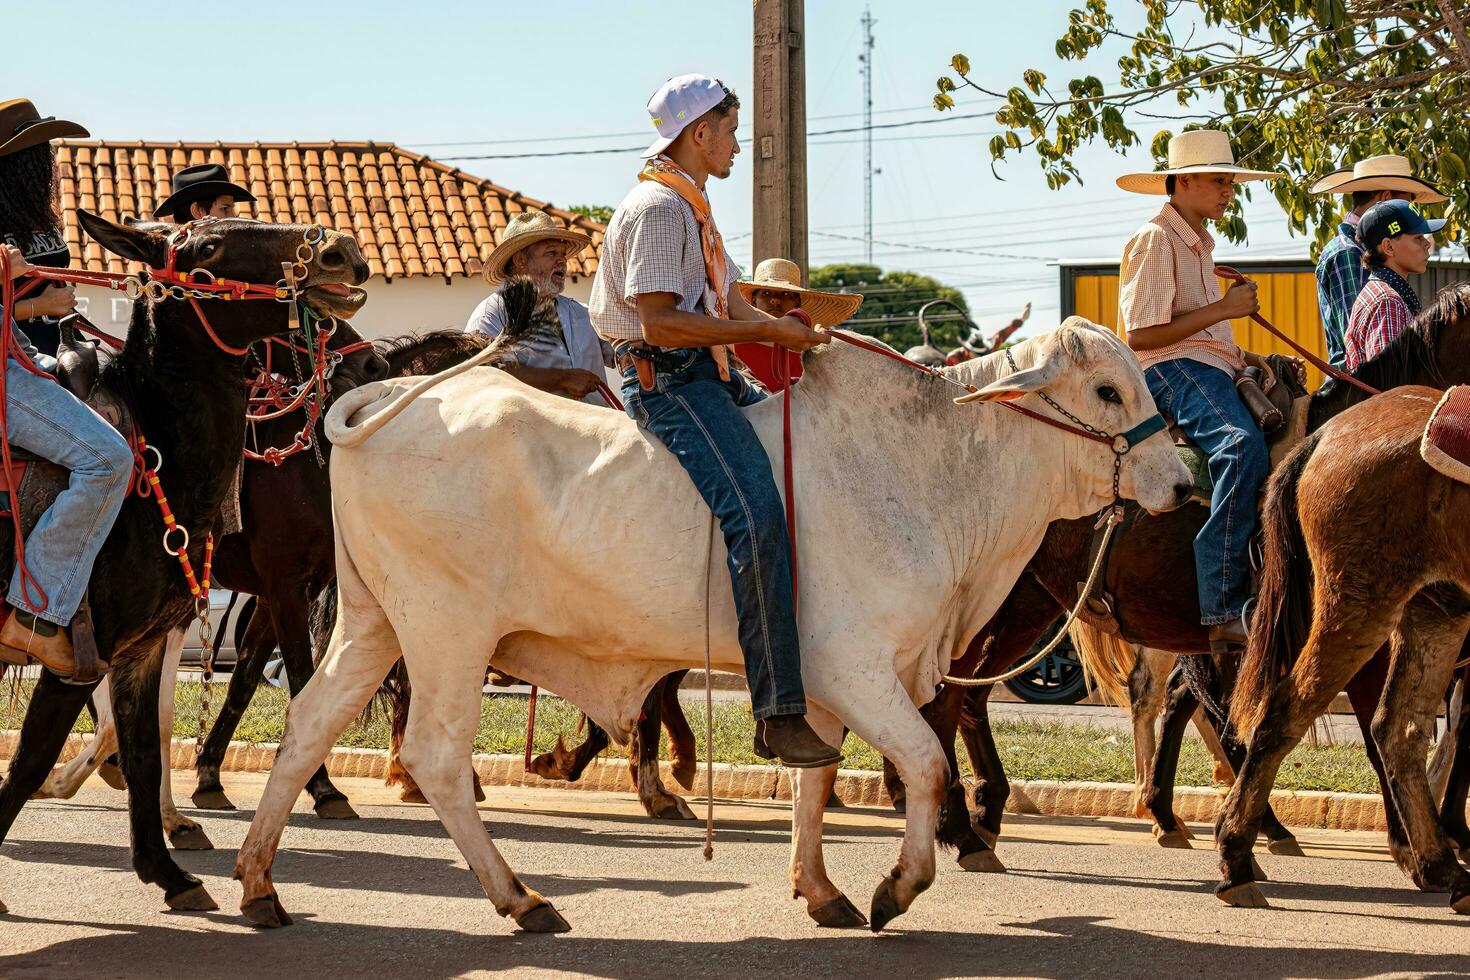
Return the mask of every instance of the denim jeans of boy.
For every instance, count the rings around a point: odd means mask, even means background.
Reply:
[[[667,350],[673,362],[670,370],[658,370],[655,390],[643,391],[632,368],[623,373],[622,398],[629,415],[673,452],[720,523],[725,543],[754,718],[805,714],[806,708],[793,599],[789,544],[783,506],[766,452],[740,409],[767,397],[734,372],[730,381],[722,381],[708,349]]]
[[[13,575],[7,599],[12,607],[28,609],[44,620],[63,626],[70,623],[88,586],[94,562],[124,502],[134,459],[126,440],[104,420],[58,383],[32,374],[11,359],[6,364],[6,417],[9,442],[71,470],[69,483],[25,539],[25,560],[31,576],[45,594],[44,608],[34,588],[23,589],[18,567]]]
[[[1239,397],[1230,374],[1219,368],[1182,357],[1153,364],[1145,372],[1147,385],[1160,411],[1173,418],[1187,436],[1209,456],[1209,471],[1213,485],[1209,518],[1194,541],[1197,581],[1202,625],[1225,624],[1241,616],[1250,594],[1249,546],[1258,522],[1258,495],[1269,471],[1269,457],[1264,437]]]

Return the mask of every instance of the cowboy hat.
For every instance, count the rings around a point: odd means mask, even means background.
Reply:
[[[41,117],[30,100],[18,98],[0,102],[0,142],[0,156],[8,155],[58,138],[85,138],[91,134],[83,127],[76,123],[51,117]]]
[[[1228,134],[1218,130],[1203,129],[1179,133],[1170,139],[1168,149],[1168,164],[1167,169],[1126,174],[1116,179],[1116,186],[1128,192],[1155,195],[1166,195],[1166,178],[1171,175],[1202,173],[1222,173],[1232,175],[1235,183],[1248,181],[1278,179],[1281,174],[1244,168],[1236,166]]]
[[[219,164],[202,164],[182,169],[173,175],[171,181],[172,193],[153,212],[154,217],[160,218],[174,215],[179,209],[197,201],[211,200],[228,194],[237,202],[252,202],[257,199],[244,188],[229,181],[229,174],[225,167]]]
[[[506,267],[516,253],[538,242],[549,240],[558,240],[569,244],[568,258],[575,256],[592,243],[591,237],[582,232],[562,227],[550,215],[538,210],[527,210],[513,217],[508,224],[498,244],[487,259],[483,271],[485,279],[493,284],[504,278]]]
[[[1420,205],[1445,202],[1447,198],[1430,183],[1415,176],[1409,160],[1403,156],[1389,154],[1370,157],[1360,161],[1350,168],[1341,168],[1317,180],[1309,189],[1309,193],[1317,195],[1334,194],[1349,194],[1362,191],[1395,191],[1413,194],[1413,202]]]
[[[752,279],[739,281],[736,285],[747,302],[752,302],[756,291],[768,290],[792,293],[799,296],[801,306],[811,317],[814,324],[830,327],[836,326],[851,317],[864,300],[861,293],[840,293],[802,288],[800,267],[794,262],[783,258],[769,258],[758,264]]]

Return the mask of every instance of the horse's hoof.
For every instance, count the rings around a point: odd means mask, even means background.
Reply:
[[[695,787],[695,779],[697,775],[697,762],[686,765],[676,763],[671,769],[671,775],[678,784],[687,791],[693,791]]]
[[[1217,898],[1226,904],[1234,907],[1263,909],[1271,907],[1256,883],[1252,881],[1238,885],[1220,888],[1216,893]]]
[[[274,892],[268,896],[242,902],[241,909],[242,913],[252,925],[262,928],[276,928],[292,925],[293,921],[282,905],[277,895]]]
[[[1172,849],[1193,849],[1187,832],[1183,830],[1181,825],[1181,829],[1165,832],[1161,832],[1156,826],[1155,831],[1158,844],[1162,847]]]
[[[845,803],[834,790],[829,793],[829,796],[825,804],[825,809],[845,809]]]
[[[405,787],[400,793],[400,802],[410,804],[427,804],[427,799],[415,784],[414,786]]]
[[[200,826],[184,824],[175,828],[169,835],[169,840],[172,847],[177,850],[212,850],[214,845]]]
[[[1254,878],[1257,882],[1268,882],[1271,880],[1260,865],[1253,854],[1251,857],[1252,873]]]
[[[196,884],[172,897],[166,896],[166,902],[170,909],[177,911],[213,911],[219,908],[202,884]]]
[[[544,753],[533,758],[526,771],[543,779],[550,780],[563,780],[567,777],[559,770],[551,753]]]
[[[325,820],[354,820],[360,818],[345,796],[330,796],[316,802],[314,808],[318,817]]]
[[[895,878],[885,877],[876,889],[872,899],[870,911],[870,930],[878,933],[893,919],[902,913],[895,894]]]
[[[820,928],[857,928],[869,924],[867,920],[845,895],[839,894],[835,899],[816,907],[808,909],[808,913]]]
[[[900,796],[892,801],[892,805],[895,812],[899,814],[906,814],[906,802],[904,796]]]
[[[1451,901],[1451,909],[1454,913],[1462,915],[1470,915],[1470,891],[1466,891]],[[0,903],[0,911],[3,911],[3,903]]]
[[[695,815],[684,800],[678,797],[670,796],[666,801],[650,807],[652,815],[655,819],[672,820],[692,820],[696,819]]]
[[[967,872],[996,873],[1006,873],[1006,868],[993,850],[987,849],[968,853],[959,856],[958,863],[963,870]]]
[[[1268,853],[1278,856],[1304,857],[1305,853],[1296,838],[1293,836],[1270,841],[1267,845]]]
[[[983,826],[972,826],[974,831],[992,850],[995,849],[998,839],[998,832]]]
[[[475,802],[483,802],[487,799],[484,790],[478,778],[474,778],[473,782]]]
[[[571,931],[571,926],[555,909],[550,903],[543,901],[517,917],[516,922],[523,931],[530,933],[561,933]]]
[[[124,791],[127,787],[126,780],[120,768],[115,764],[108,762],[104,762],[97,768],[97,774],[103,779],[106,784],[115,790]]]
[[[196,789],[192,795],[192,800],[196,808],[205,810],[232,811],[237,809],[221,789]]]

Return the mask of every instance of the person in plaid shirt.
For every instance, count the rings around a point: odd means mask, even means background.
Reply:
[[[1369,270],[1368,278],[1353,307],[1346,333],[1346,366],[1351,371],[1377,356],[1407,328],[1420,310],[1420,302],[1407,277],[1425,273],[1432,246],[1430,237],[1445,225],[1444,219],[1424,219],[1408,202],[1395,200],[1374,205],[1363,216],[1359,226],[1359,238],[1364,248],[1363,265]]]
[[[1350,196],[1352,208],[1344,217],[1337,233],[1323,250],[1316,268],[1319,308],[1325,334],[1329,362],[1338,367],[1346,366],[1345,334],[1349,317],[1359,293],[1368,279],[1368,270],[1362,262],[1364,250],[1356,235],[1362,215],[1375,204],[1391,200],[1403,200],[1421,204],[1439,203],[1448,200],[1433,185],[1413,175],[1410,161],[1396,154],[1371,157],[1319,179],[1309,190],[1313,195],[1342,194]]]

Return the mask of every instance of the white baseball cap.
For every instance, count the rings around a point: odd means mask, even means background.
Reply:
[[[687,74],[672,78],[661,86],[647,104],[647,109],[659,136],[642,154],[646,159],[664,151],[687,126],[718,105],[727,95],[726,89],[715,78],[698,74]]]

